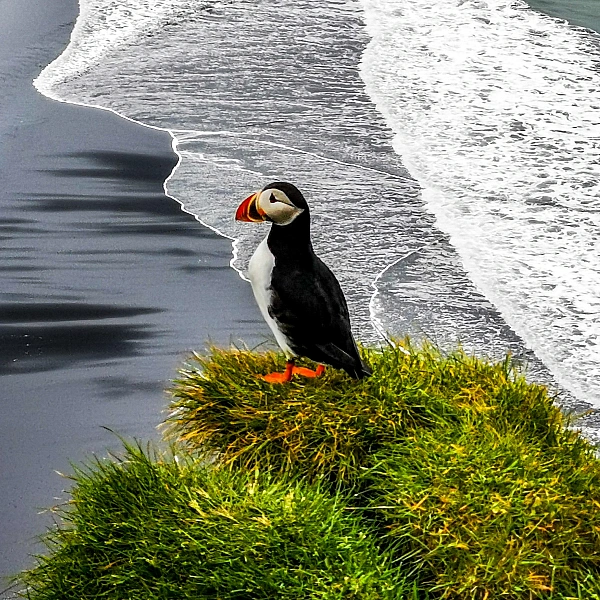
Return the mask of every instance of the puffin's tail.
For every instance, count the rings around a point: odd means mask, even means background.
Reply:
[[[372,371],[364,362],[360,361],[360,364],[358,368],[355,367],[351,368],[345,368],[346,372],[352,377],[359,380],[372,375]]]
[[[342,369],[347,372],[350,376],[356,379],[361,379],[371,375],[372,373],[370,369],[361,359],[356,344],[350,353],[340,348],[336,345],[332,343],[317,345],[316,346],[320,354],[312,358],[318,361],[322,361],[336,368]]]

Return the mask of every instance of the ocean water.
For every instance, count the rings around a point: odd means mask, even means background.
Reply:
[[[338,276],[346,292],[357,337],[371,343],[388,334],[430,338],[445,348],[460,342],[469,351],[497,358],[509,350],[526,360],[536,378],[558,386],[578,402],[600,407],[600,35],[536,11],[518,0],[378,0],[309,2],[300,0],[81,0],[81,12],[67,50],[41,73],[34,85],[43,93],[58,100],[110,109],[146,125],[170,130],[180,162],[166,184],[167,192],[206,225],[232,240],[232,266],[243,275],[248,259],[267,229],[263,226],[236,223],[232,218],[239,201],[269,181],[283,179],[297,183],[311,205],[314,246]]]

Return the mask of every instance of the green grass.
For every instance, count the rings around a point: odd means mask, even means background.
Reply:
[[[591,453],[581,444],[550,446],[525,441],[516,434],[501,434],[482,419],[451,429],[425,432],[418,438],[407,438],[405,443],[379,452],[375,458],[379,462],[369,474],[376,505],[381,506],[388,535],[400,541],[404,551],[417,553],[417,563],[430,573],[429,579],[435,587],[455,597],[479,597],[488,592],[490,599],[508,593],[513,597],[544,596],[553,589],[558,597],[568,596],[589,598],[597,597],[600,588],[600,470]]]
[[[335,484],[331,489],[345,489],[366,520],[378,527],[381,541],[395,547],[398,558],[407,570],[418,573],[419,586],[447,597],[466,598],[592,597],[600,593],[600,465],[591,446],[566,427],[567,421],[542,386],[529,384],[508,359],[493,365],[459,352],[445,356],[429,345],[418,349],[402,344],[365,353],[374,374],[358,383],[333,370],[322,380],[300,380],[285,388],[270,386],[255,376],[284,365],[281,356],[214,350],[208,357],[197,357],[176,384],[168,433],[186,444],[191,451],[218,457],[218,463],[239,469],[270,469],[311,479],[323,477]]]
[[[66,525],[52,535],[52,554],[27,575],[33,600],[55,598],[387,598],[421,600],[439,598],[484,600],[545,598],[600,600],[600,463],[592,447],[573,430],[543,386],[528,383],[509,359],[493,365],[458,352],[445,356],[429,345],[416,348],[404,341],[379,350],[363,350],[374,376],[357,382],[330,368],[321,379],[296,378],[288,385],[268,385],[258,375],[284,367],[284,358],[276,354],[212,349],[208,355],[192,357],[175,383],[165,434],[188,459],[177,462],[131,450],[124,463],[98,463],[76,474],[73,506],[65,513]],[[68,586],[81,579],[77,594],[48,592],[56,582],[67,580],[65,564],[73,564]],[[188,547],[203,548],[202,560],[211,566],[187,578],[199,556],[188,552]],[[84,564],[82,556],[96,560],[96,572]],[[150,559],[154,570],[133,571],[133,565],[145,566]],[[279,526],[262,528],[258,514]],[[294,515],[285,506],[293,497]],[[108,585],[98,592],[97,580]]]
[[[98,598],[140,599],[236,599],[307,598],[323,600],[360,599],[389,600],[404,596],[409,590],[391,564],[390,555],[381,554],[366,523],[344,508],[344,499],[298,481],[276,480],[268,475],[209,469],[195,459],[169,457],[130,446],[120,462],[98,462],[76,472],[72,504],[63,514],[65,524],[47,540],[53,553],[24,578],[31,598],[59,600]]]

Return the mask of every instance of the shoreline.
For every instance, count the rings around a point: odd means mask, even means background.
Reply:
[[[241,338],[250,345],[265,340],[268,334],[248,287],[229,266],[232,244],[204,227],[164,194],[164,183],[176,163],[169,134],[129,122],[109,112],[50,100],[36,91],[30,83],[44,60],[47,65],[67,42],[78,6],[36,7],[32,0],[32,12],[9,0],[27,35],[19,37],[10,18],[5,23],[16,35],[5,37],[0,49],[10,70],[3,96],[0,135],[5,148],[0,159],[3,217],[0,230],[4,253],[0,266],[5,280],[0,295],[0,374],[3,386],[3,417],[0,423],[0,481],[4,494],[4,516],[0,530],[0,590],[7,587],[6,579],[32,563],[31,554],[43,549],[35,539],[53,522],[48,508],[63,500],[70,483],[56,473],[71,473],[71,466],[94,454],[101,456],[121,444],[116,434],[128,439],[157,437],[155,430],[169,401],[165,392],[187,353],[203,348],[208,340],[224,345]]]

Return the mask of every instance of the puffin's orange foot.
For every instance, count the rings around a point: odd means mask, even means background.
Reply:
[[[262,379],[270,383],[285,383],[290,382],[294,373],[302,376],[311,378],[320,377],[325,371],[325,366],[320,364],[315,371],[304,367],[296,367],[290,360],[286,365],[286,370],[282,373],[275,372],[262,376]]]
[[[286,363],[286,369],[284,373],[280,373],[274,372],[263,376],[262,378],[266,381],[270,383],[286,383],[291,381],[294,370],[295,369],[294,364],[291,360]]]
[[[311,378],[320,377],[324,372],[326,368],[322,365],[318,365],[317,369],[315,370],[310,369],[302,367],[293,367],[293,372],[302,376]]]
[[[291,380],[291,376],[289,377],[287,376],[287,372],[282,373],[274,372],[262,376],[263,380],[269,383],[286,383]]]

